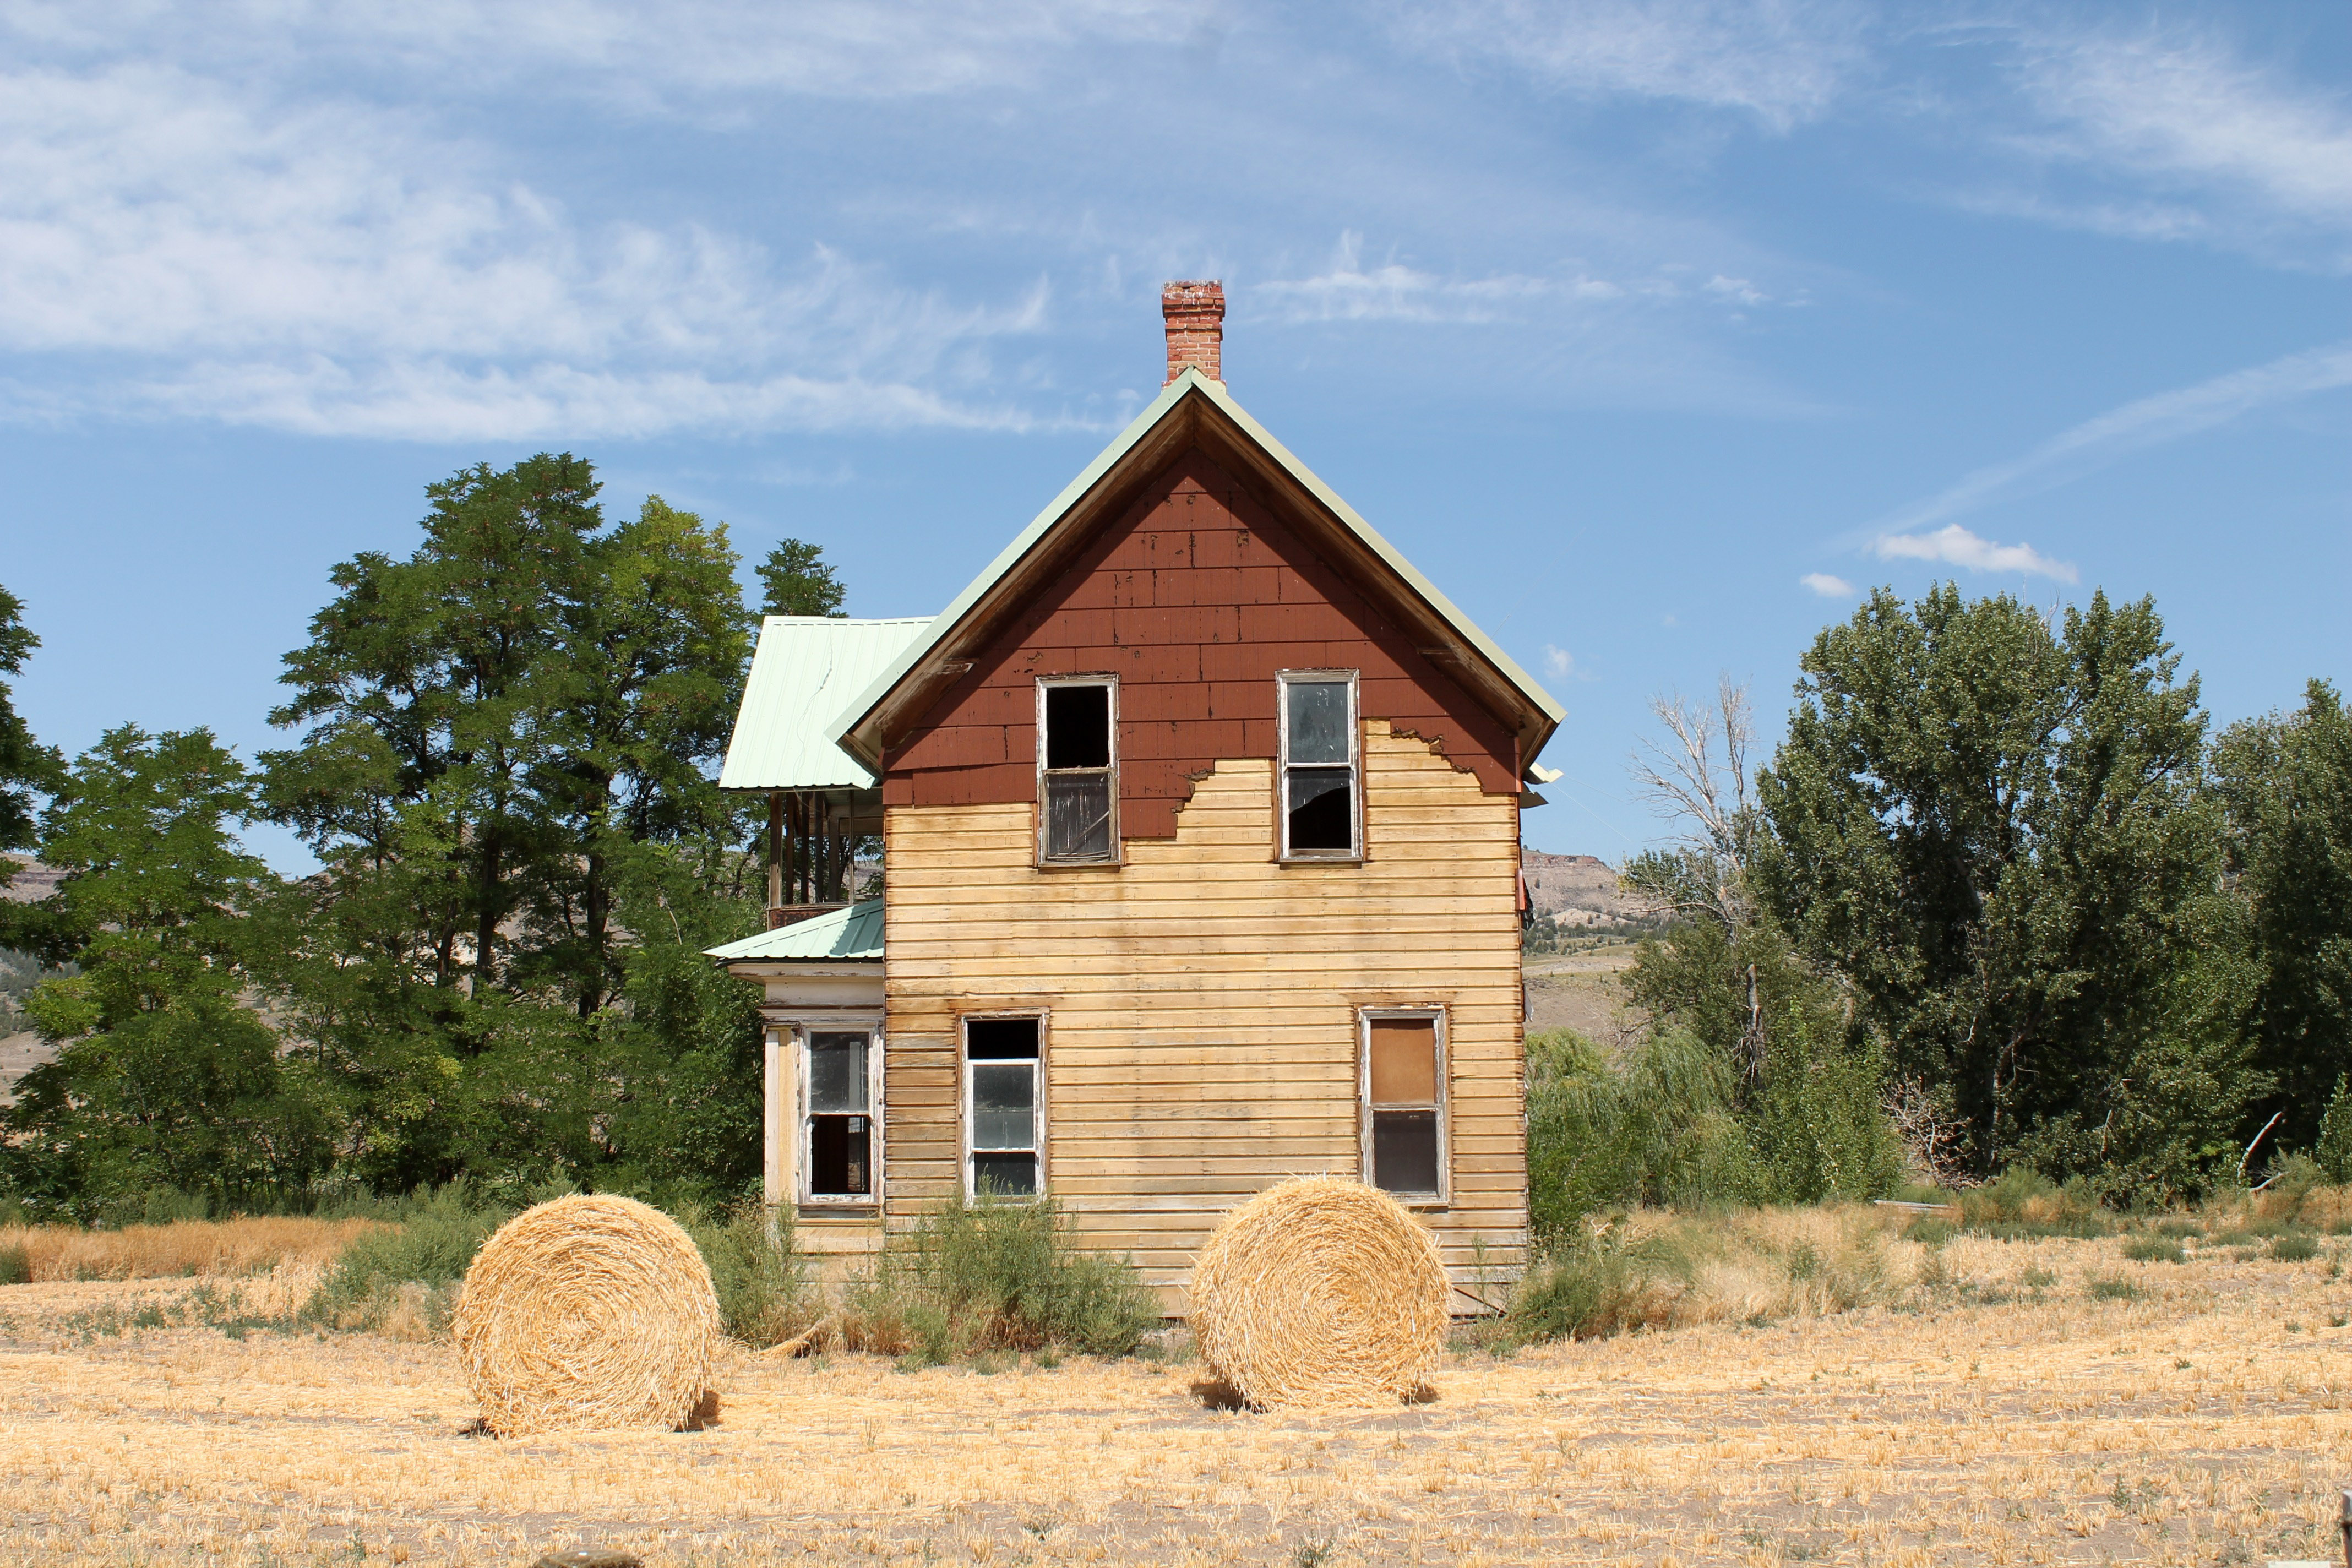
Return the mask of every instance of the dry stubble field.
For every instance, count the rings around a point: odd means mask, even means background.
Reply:
[[[777,1363],[741,1354],[725,1370],[723,1423],[695,1435],[621,1434],[507,1443],[465,1432],[472,1411],[446,1344],[135,1323],[227,1312],[187,1309],[201,1281],[34,1284],[0,1289],[0,1557],[10,1563],[517,1563],[572,1543],[625,1545],[654,1563],[2228,1563],[2332,1555],[2335,1490],[2352,1478],[2352,1292],[2330,1259],[2126,1263],[2115,1242],[1962,1238],[1942,1249],[1943,1283],[1914,1293],[1919,1311],[1874,1309],[1764,1327],[1720,1324],[1450,1362],[1427,1404],[1381,1413],[1267,1415],[1214,1408],[1193,1365],[1133,1361],[904,1372],[869,1356]],[[265,1313],[305,1289],[299,1267],[237,1286]],[[2099,1298],[2091,1280],[2129,1279],[2138,1299]]]

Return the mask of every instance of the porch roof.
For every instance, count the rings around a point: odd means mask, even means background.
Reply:
[[[808,962],[880,961],[883,955],[883,900],[874,899],[708,950],[706,955],[720,961],[798,961]]]

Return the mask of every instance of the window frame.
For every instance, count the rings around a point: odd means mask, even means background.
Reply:
[[[886,1044],[881,1016],[875,1014],[839,1018],[801,1019],[791,1022],[794,1067],[793,1100],[795,1132],[793,1189],[795,1204],[803,1208],[862,1211],[878,1209],[884,1201],[885,1142],[883,1074]],[[866,1194],[815,1194],[814,1187],[813,1096],[810,1082],[814,1033],[863,1033],[867,1037],[867,1094],[869,1192]]]
[[[1389,1193],[1407,1208],[1433,1210],[1450,1207],[1452,1181],[1450,1120],[1450,1033],[1448,1010],[1442,1005],[1370,1005],[1357,1008],[1356,1020],[1359,1074],[1359,1180],[1368,1186],[1378,1186],[1374,1150],[1374,1106],[1371,1097],[1371,1023],[1377,1019],[1410,1019],[1432,1021],[1435,1100],[1433,1105],[1383,1106],[1377,1109],[1427,1110],[1435,1113],[1437,1190],[1429,1194]]]
[[[975,1064],[969,1051],[969,1026],[975,1022],[1034,1020],[1037,1033],[1037,1056],[1034,1058],[1033,1107],[1033,1138],[1037,1176],[1034,1193],[1024,1194],[998,1194],[998,1201],[1025,1203],[1044,1198],[1049,1194],[1047,1074],[1046,1070],[1050,1011],[1043,1008],[1017,1008],[972,1012],[958,1016],[954,1048],[958,1055],[960,1184],[965,1203],[976,1202],[979,1197],[973,1164],[974,1152],[1016,1152],[1021,1151],[986,1149],[975,1151],[973,1143],[972,1068]],[[992,1064],[1023,1058],[993,1058]]]
[[[1034,738],[1035,778],[1035,864],[1041,868],[1097,868],[1123,864],[1123,842],[1120,830],[1119,679],[1115,671],[1037,676]],[[1107,764],[1102,768],[1048,770],[1047,690],[1055,687],[1100,687],[1106,689],[1108,727]],[[1055,856],[1049,854],[1048,777],[1097,773],[1107,776],[1108,853],[1102,856]]]
[[[1366,859],[1366,790],[1360,699],[1360,669],[1281,669],[1275,674],[1277,686],[1277,754],[1275,770],[1275,824],[1278,864],[1357,864]],[[1344,681],[1348,691],[1350,786],[1350,847],[1346,849],[1295,849],[1290,843],[1289,779],[1294,767],[1332,767],[1332,763],[1292,763],[1288,689],[1293,684],[1336,684]]]

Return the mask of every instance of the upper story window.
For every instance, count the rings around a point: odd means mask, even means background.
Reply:
[[[1356,671],[1296,671],[1280,673],[1280,726],[1281,854],[1284,858],[1349,859],[1360,857],[1361,788]]]
[[[1081,863],[1118,860],[1116,748],[1116,680],[1108,677],[1041,678],[1038,688],[1039,852],[1042,862]]]

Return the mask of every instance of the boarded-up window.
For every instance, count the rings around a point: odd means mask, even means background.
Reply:
[[[967,1019],[964,1026],[966,1110],[966,1194],[1027,1196],[1041,1191],[1040,1158],[1044,1132],[1039,1076],[1041,1018],[1028,1016]]]
[[[874,1194],[873,1128],[870,1101],[871,1035],[864,1031],[813,1031],[808,1035],[805,1054],[806,1115],[803,1125],[807,1163],[806,1197],[813,1202],[838,1201],[870,1202]]]
[[[1115,683],[1106,680],[1046,679],[1039,681],[1038,746],[1041,859],[1049,862],[1099,862],[1118,859]]]
[[[1443,1197],[1443,1065],[1439,1018],[1433,1015],[1369,1015],[1364,1017],[1365,1165],[1368,1183],[1401,1195],[1426,1199]]]

